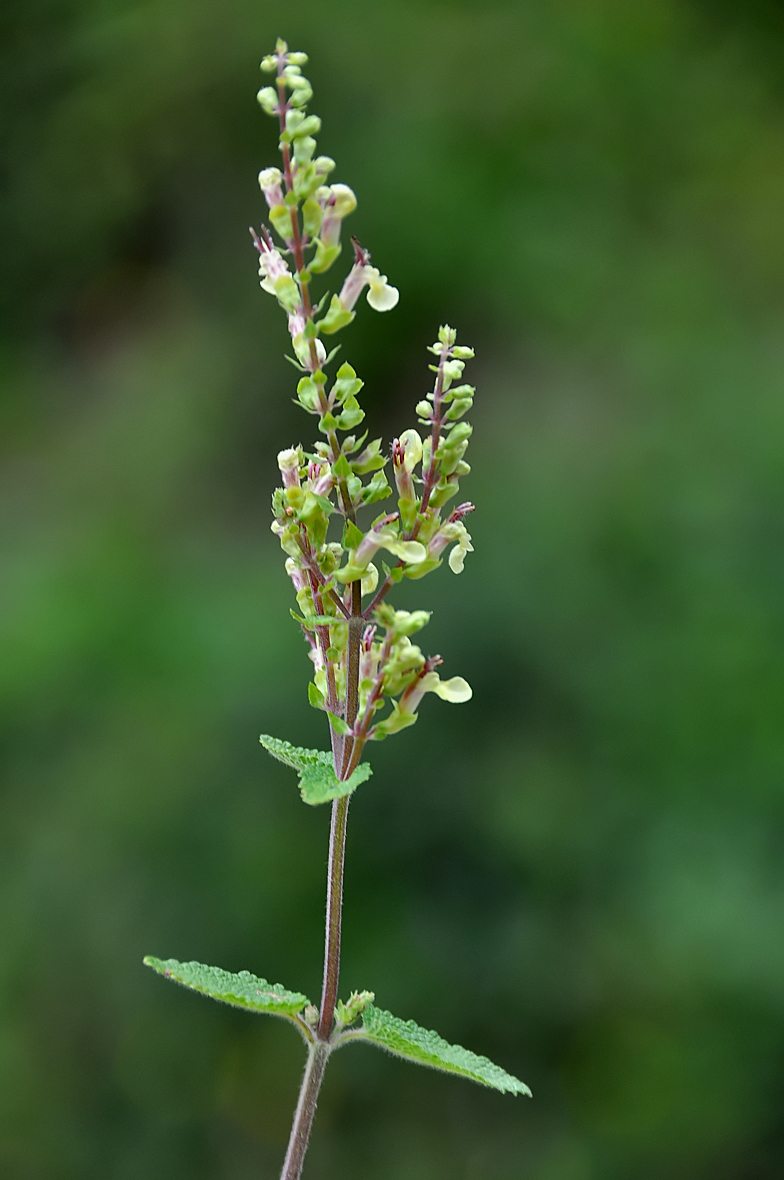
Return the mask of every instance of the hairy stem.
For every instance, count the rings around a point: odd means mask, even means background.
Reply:
[[[334,801],[332,805],[327,893],[327,905],[325,935],[325,950],[321,1006],[317,1035],[322,1041],[327,1041],[332,1031],[339,981],[341,940],[344,863],[348,807],[350,796],[345,796]]]
[[[286,1155],[281,1175],[281,1180],[299,1180],[302,1168],[317,1104],[317,1100],[330,1051],[330,1046],[322,1041],[317,1041],[309,1046],[309,1052],[293,1123]]]

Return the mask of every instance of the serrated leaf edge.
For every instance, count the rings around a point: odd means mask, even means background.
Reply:
[[[295,770],[299,777],[300,794],[304,802],[311,806],[317,806],[351,794],[358,786],[372,775],[372,769],[368,763],[360,763],[346,781],[342,781],[336,778],[331,755],[326,752],[294,746],[283,739],[279,739],[263,733],[259,739],[261,744],[274,758]],[[323,776],[329,781],[327,786],[320,785],[318,798],[313,797],[312,780]]]
[[[160,975],[187,989],[217,1001],[253,1014],[277,1016],[288,1020],[295,1025],[307,1040],[312,1040],[312,1033],[299,1014],[311,1003],[302,993],[290,991],[279,984],[272,984],[250,972],[232,972],[196,961],[182,962],[174,959],[162,960],[150,955],[143,957],[143,963]],[[254,1006],[251,1002],[245,1002],[240,994],[221,995],[178,976],[178,969],[189,969],[220,972],[229,980],[237,980],[243,983],[251,981],[260,985],[259,991],[268,990],[270,995],[282,1003],[286,1003],[286,997],[290,997],[287,1010],[283,1008]]]
[[[450,1074],[454,1074],[501,1092],[532,1097],[531,1089],[524,1083],[487,1058],[459,1045],[448,1042],[433,1030],[427,1029],[411,1020],[406,1021],[370,1003],[362,1013],[362,1026],[357,1029],[349,1029],[339,1037],[338,1044],[356,1041],[365,1041],[407,1061]],[[420,1047],[422,1052],[435,1059],[424,1060],[413,1052],[409,1054],[387,1043],[370,1028],[366,1022],[377,1016],[382,1022],[389,1021],[399,1036],[408,1032],[434,1039],[434,1048],[465,1055],[480,1068],[489,1067],[493,1074],[499,1075],[496,1081],[490,1081],[465,1066],[450,1060],[443,1061],[425,1047]]]

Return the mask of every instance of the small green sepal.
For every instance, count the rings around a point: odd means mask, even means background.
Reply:
[[[338,1001],[335,1012],[336,1022],[339,1028],[343,1028],[353,1023],[375,998],[375,993],[368,991],[353,992],[346,1003]]]
[[[345,549],[356,549],[364,539],[364,535],[354,522],[347,520],[344,527],[342,542]]]
[[[326,709],[333,731],[342,737],[351,733],[351,729],[347,722],[342,718],[336,715],[330,711]]]

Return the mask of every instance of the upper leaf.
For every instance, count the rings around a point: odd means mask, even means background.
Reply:
[[[346,1034],[345,1040],[364,1039],[408,1060],[443,1071],[460,1075],[500,1091],[531,1096],[531,1091],[526,1085],[487,1059],[457,1045],[450,1044],[433,1031],[424,1029],[412,1021],[404,1021],[370,1004],[362,1012],[362,1028]]]
[[[299,775],[299,785],[303,801],[310,805],[322,804],[350,794],[373,773],[368,763],[361,763],[346,781],[341,781],[336,776],[331,755],[320,751],[296,747],[283,740],[262,734],[259,739],[265,749],[280,761],[296,770]]]
[[[207,966],[194,961],[185,963],[172,959],[163,961],[148,955],[142,961],[160,974],[196,991],[233,1006],[252,1011],[293,1018],[311,1003],[303,994],[288,991],[278,984],[271,984],[247,971],[232,973],[217,967]]]

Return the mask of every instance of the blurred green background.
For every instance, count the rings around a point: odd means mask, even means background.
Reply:
[[[366,381],[364,405],[386,439],[408,425],[427,384],[425,347],[445,320],[476,348],[473,473],[462,490],[478,503],[467,570],[407,586],[398,601],[435,609],[427,645],[474,685],[474,701],[456,708],[428,698],[418,727],[371,750],[376,775],[353,802],[349,831],[343,989],[373,987],[381,1004],[493,1058],[533,1086],[533,1102],[503,1097],[357,1047],[335,1057],[327,1077],[305,1174],[316,1180],[776,1180],[784,1174],[784,680],[784,9],[761,0],[532,0],[249,3],[245,0],[11,0],[0,18],[2,33],[2,667],[4,787],[0,836],[0,1174],[12,1180],[246,1180],[278,1176],[304,1053],[284,1023],[250,1017],[168,986],[140,965],[144,952],[245,968],[318,996],[328,810],[302,807],[292,775],[257,746],[261,729],[304,745],[323,743],[322,720],[306,703],[307,661],[268,513],[278,448],[310,437],[311,425],[294,407],[283,316],[259,287],[247,227],[263,216],[255,174],[275,159],[275,127],[257,109],[258,61],[280,35],[310,54],[321,143],[360,198],[350,225],[402,293],[399,308],[383,317],[364,309],[343,348]]]

